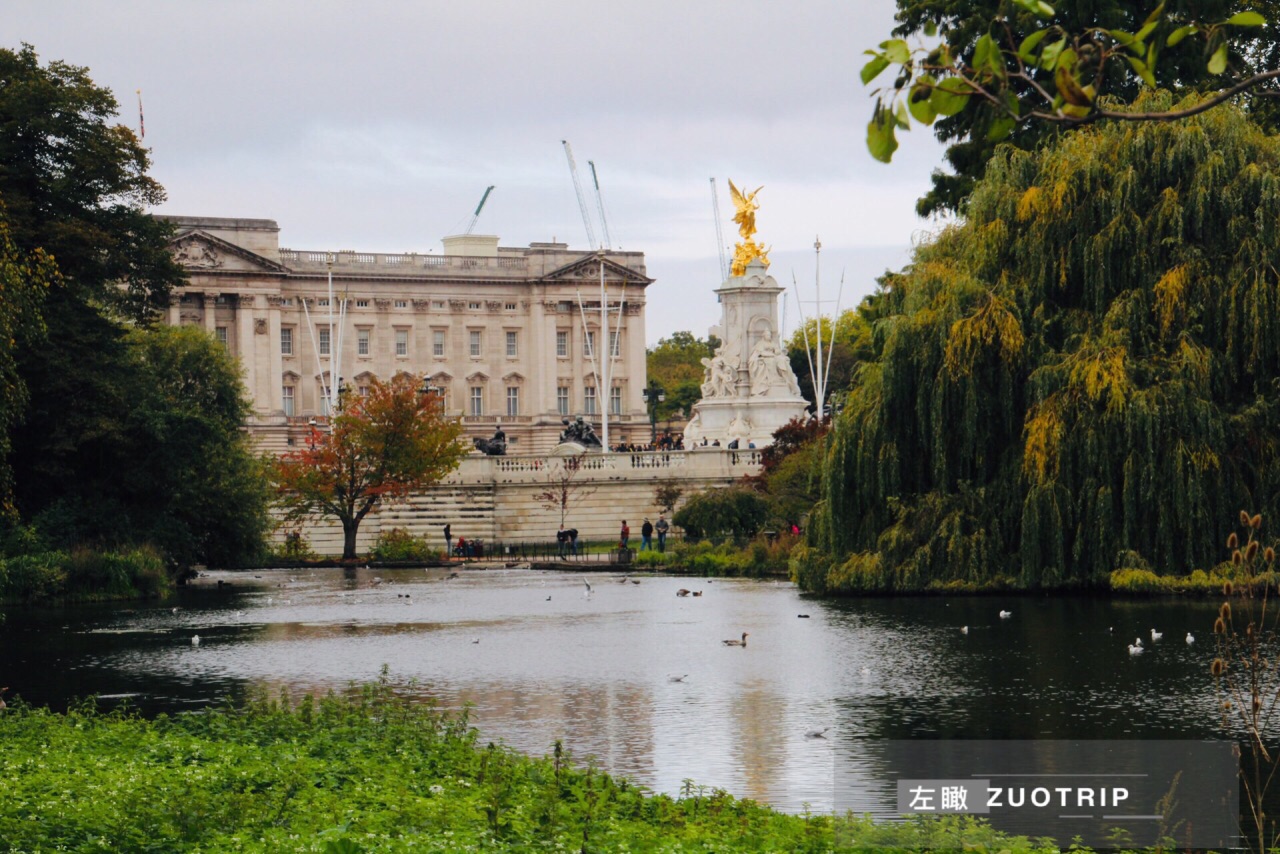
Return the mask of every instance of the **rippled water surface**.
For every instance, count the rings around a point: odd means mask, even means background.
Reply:
[[[781,582],[568,574],[518,570],[463,570],[455,580],[438,570],[215,572],[171,602],[129,606],[81,606],[36,610],[9,608],[0,629],[0,682],[30,702],[61,708],[75,696],[124,697],[147,712],[192,709],[257,688],[321,693],[376,679],[384,664],[404,691],[457,709],[467,705],[483,737],[541,755],[559,738],[571,751],[655,789],[676,793],[686,778],[793,810],[831,808],[834,764],[876,775],[879,741],[892,738],[1201,738],[1219,735],[1208,671],[1215,603],[1020,597],[816,600]],[[1150,652],[1132,658],[1126,646],[1140,635]],[[720,641],[750,632],[746,648],[725,647]],[[674,595],[680,587],[703,592],[701,597]],[[1160,642],[1149,640],[1152,627],[1165,632]],[[828,726],[825,738],[805,737]]]

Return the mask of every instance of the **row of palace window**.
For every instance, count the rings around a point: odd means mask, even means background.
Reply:
[[[485,386],[469,386],[468,416],[485,416]],[[520,415],[520,387],[510,385],[506,390],[506,416],[513,417]],[[570,388],[562,385],[557,387],[556,393],[557,413],[563,416],[571,415]],[[597,388],[588,385],[584,389],[583,412],[587,415],[598,415]],[[282,389],[283,410],[285,415],[291,417],[296,414],[295,385],[285,385]],[[622,415],[622,389],[616,386],[610,389],[609,409],[610,415]],[[328,415],[328,401],[320,394],[320,415]],[[368,394],[369,386],[361,385],[356,387],[359,395],[364,396]]]
[[[295,355],[294,328],[284,326],[280,331],[281,355],[290,356]],[[357,355],[366,356],[371,354],[372,342],[372,330],[362,328],[356,330],[357,342]],[[478,358],[483,356],[483,332],[479,330],[468,330],[468,350],[471,357]],[[319,355],[326,356],[331,354],[332,340],[330,329],[327,325],[317,328],[317,343]],[[409,356],[409,329],[395,329],[394,334],[395,356]],[[446,354],[446,330],[432,330],[432,355],[443,358]],[[515,331],[505,331],[505,353],[508,358],[517,358],[519,354],[519,333]],[[556,335],[556,357],[569,357],[569,334],[567,330],[557,330]],[[587,331],[583,354],[584,358],[593,358],[595,349],[595,331]],[[616,357],[620,356],[620,332],[613,329],[610,333],[611,356]],[[219,339],[226,345],[226,327],[218,327]]]

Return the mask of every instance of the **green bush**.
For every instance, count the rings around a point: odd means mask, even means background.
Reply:
[[[64,593],[66,589],[67,573],[64,567],[68,556],[62,552],[42,552],[33,554],[11,556],[0,563],[0,596],[6,599],[28,600],[49,598]]]
[[[157,549],[148,546],[122,551],[107,551],[82,548],[70,552],[46,551],[10,557],[0,561],[0,599],[23,601],[56,598],[75,600],[149,598],[165,594],[172,586],[165,562]]]
[[[285,561],[296,562],[315,560],[319,558],[318,554],[311,548],[309,542],[302,534],[300,528],[285,532],[283,541],[269,543],[267,550],[267,557]]]
[[[692,538],[752,536],[764,526],[771,514],[770,502],[759,493],[749,488],[736,486],[728,488],[707,490],[692,496],[671,520]]]
[[[415,537],[403,528],[393,528],[381,532],[372,551],[372,556],[375,560],[394,562],[427,561],[440,557],[439,549],[430,548],[425,537]]]

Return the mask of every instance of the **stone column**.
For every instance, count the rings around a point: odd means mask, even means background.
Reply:
[[[203,324],[205,328],[211,335],[214,334],[216,326],[216,316],[217,294],[205,292],[202,299],[203,305]]]
[[[235,352],[238,356],[245,386],[257,409],[261,406],[260,390],[257,384],[257,343],[254,326],[254,310],[256,299],[253,295],[237,294],[235,298]]]
[[[282,383],[283,377],[283,359],[280,348],[281,315],[282,311],[279,297],[267,298],[268,347],[270,371],[261,381],[267,384],[267,393],[258,400],[259,404],[273,412],[282,411],[283,405]],[[295,414],[300,414],[303,406],[302,396],[305,392],[306,383],[300,383],[300,387],[295,390]],[[295,328],[294,351],[298,352],[301,343],[298,339],[300,330]]]

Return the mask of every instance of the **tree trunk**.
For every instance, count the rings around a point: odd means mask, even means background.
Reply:
[[[352,519],[348,520],[344,519],[343,521],[344,543],[342,560],[353,560],[357,558],[356,544],[359,525],[359,519]]]

